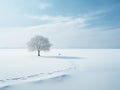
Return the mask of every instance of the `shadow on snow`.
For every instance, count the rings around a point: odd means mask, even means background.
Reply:
[[[78,57],[68,56],[41,56],[41,57],[45,58],[49,58],[62,59],[82,59],[82,57]]]

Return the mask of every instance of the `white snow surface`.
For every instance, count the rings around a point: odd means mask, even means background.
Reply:
[[[21,49],[2,49],[4,50],[0,50],[0,85],[3,86],[7,86],[5,87],[1,87],[0,90],[120,90],[120,49],[53,49],[49,52],[42,52],[41,55],[43,56],[39,57],[37,56],[37,52],[28,52],[27,50]]]
[[[48,53],[41,53],[44,54],[40,57],[37,56],[37,52],[29,52],[28,50],[22,49],[1,49],[0,52],[0,87],[2,87],[17,84],[22,83],[35,81],[39,80],[43,80],[51,78],[58,76],[65,75],[69,73],[67,72],[71,70],[75,67],[68,61],[63,60],[61,59],[60,61],[60,58],[64,58],[62,59],[66,58],[58,55],[59,52],[52,52],[52,51]]]

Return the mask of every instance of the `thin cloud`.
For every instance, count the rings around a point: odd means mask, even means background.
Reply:
[[[27,27],[19,28],[11,28],[8,33],[4,32],[0,33],[0,41],[4,40],[2,46],[8,45],[8,44],[12,46],[14,44],[17,46],[25,46],[26,42],[33,36],[37,34],[38,34],[49,37],[50,39],[53,43],[55,47],[91,47],[104,47],[104,46],[108,47],[108,44],[111,44],[111,46],[112,47],[116,47],[113,45],[120,45],[118,44],[117,43],[118,39],[114,36],[118,36],[116,34],[120,32],[119,30],[101,31],[106,28],[100,27],[96,27],[98,28],[92,27],[88,27],[88,24],[91,24],[92,21],[96,19],[94,19],[95,16],[99,18],[99,19],[101,18],[99,15],[104,12],[101,11],[101,13],[99,12],[97,12],[93,14],[87,14],[88,16],[84,17],[86,16],[65,16],[61,15],[55,16],[45,15],[39,16],[29,15],[26,17],[35,20],[45,21],[46,23],[41,24],[39,25],[35,25]],[[115,38],[112,39],[112,40],[108,39],[112,37],[113,35]],[[115,41],[116,42],[112,44],[111,43],[113,42],[111,41]],[[24,37],[21,37],[21,35],[24,35]],[[8,36],[9,34],[9,37],[4,37],[7,36]],[[71,45],[71,41],[73,42]],[[103,43],[108,42],[105,44]],[[99,45],[102,44],[103,46]],[[17,38],[14,38],[15,37]],[[7,43],[4,43],[5,42]]]
[[[53,43],[55,48],[56,47],[88,47],[96,47],[100,48],[105,47],[103,48],[119,47],[120,43],[118,43],[120,39],[119,35],[118,35],[120,32],[120,30],[116,29],[118,30],[113,29],[109,31],[105,29],[107,29],[108,28],[100,27],[88,27],[88,24],[92,24],[90,23],[97,18],[96,17],[101,18],[100,15],[100,14],[104,12],[99,13],[89,15],[85,17],[81,16],[76,16],[78,17],[72,16],[65,16],[61,15],[55,16],[46,15],[38,16],[26,16],[29,17],[31,19],[43,21],[47,22],[46,23],[38,25],[26,27],[20,28],[12,28],[7,32],[4,31],[0,33],[0,41],[2,42],[1,46],[8,46],[6,45],[12,46],[13,44],[17,46],[17,47],[24,46],[25,46],[26,42],[33,36],[37,34],[44,35],[42,36],[47,36]],[[24,35],[24,37],[21,37],[21,35]],[[4,42],[2,41],[3,39],[4,41]],[[93,18],[95,17],[95,19]]]
[[[27,17],[34,20],[38,20],[45,23],[41,24],[43,25],[38,25],[40,26],[44,27],[42,26],[46,27],[44,26],[56,27],[56,26],[60,28],[60,27],[64,27],[62,28],[67,27],[72,27],[70,26],[77,27],[83,27],[87,25],[87,23],[85,23],[91,19],[87,17],[87,18],[80,17],[66,16],[59,15],[57,16],[51,16],[47,15],[37,16],[27,15]]]
[[[46,9],[52,6],[50,3],[40,2],[38,6],[40,10],[41,9],[43,9],[41,10]]]
[[[53,26],[57,25],[60,25],[60,27],[62,23],[64,25],[62,26],[69,25],[78,25],[79,27],[83,26],[81,27],[85,26],[84,27],[88,25],[86,24],[91,24],[87,22],[94,20],[102,18],[101,17],[101,13],[103,16],[108,12],[104,10],[100,10],[95,12],[84,14],[86,15],[78,16],[69,16],[59,15],[55,16],[47,15],[39,15],[41,16],[35,15],[26,15],[27,18],[38,21],[42,21],[40,22],[44,24],[41,24],[45,26],[48,25],[53,25],[51,26],[55,25]]]
[[[31,19],[44,21],[49,22],[58,22],[67,21],[71,19],[73,17],[66,17],[61,15],[57,16],[44,15],[38,16],[31,15],[27,15],[27,17]]]
[[[83,17],[93,17],[102,15],[110,11],[108,10],[104,9],[106,10],[100,10],[88,13],[88,14],[83,15]]]

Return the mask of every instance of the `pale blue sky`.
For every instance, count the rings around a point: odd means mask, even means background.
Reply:
[[[53,47],[58,48],[120,48],[120,8],[120,0],[0,0],[0,47],[26,47],[26,43],[29,39],[35,35],[42,35],[48,37],[53,44]]]

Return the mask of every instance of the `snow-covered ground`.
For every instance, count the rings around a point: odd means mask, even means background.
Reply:
[[[40,57],[37,56],[36,52],[28,52],[27,50],[23,49],[1,49],[0,52],[0,86],[1,86],[0,90],[120,90],[120,49],[56,49],[52,50],[49,52],[41,52],[42,56]]]
[[[59,56],[58,56],[56,52],[56,56],[52,56],[55,55],[52,53],[50,53],[54,55],[50,55],[38,57],[36,53],[31,53],[26,50],[22,50],[14,49],[4,50],[4,49],[0,51],[0,87],[13,85],[16,84],[21,83],[30,82],[38,80],[42,80],[55,77],[57,76],[66,75],[68,71],[74,68],[70,62],[62,60],[57,59],[60,58],[64,58]]]

